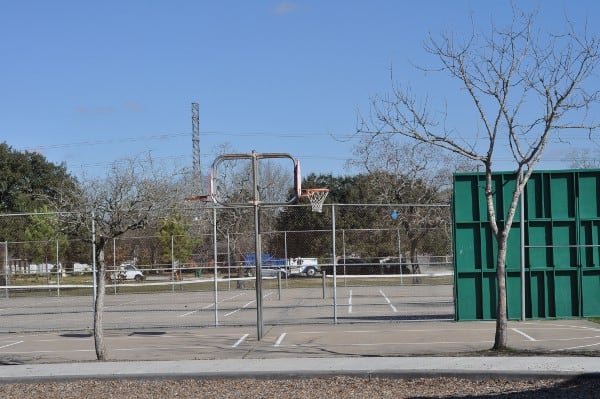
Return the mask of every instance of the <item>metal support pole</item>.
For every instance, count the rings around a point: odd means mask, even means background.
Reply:
[[[525,279],[525,226],[524,219],[525,208],[524,203],[525,187],[523,187],[520,198],[520,243],[521,249],[520,269],[521,283],[521,321],[525,321],[526,317],[526,309],[525,292],[526,288]],[[523,176],[522,171],[518,181],[522,183]]]
[[[229,231],[227,231],[227,260],[228,280],[228,290],[231,290],[231,261],[230,242],[230,238]]]
[[[116,238],[113,238],[113,271],[110,275],[112,276],[113,288],[114,293],[116,296],[117,292],[117,284],[118,280],[117,276],[116,259]]]
[[[95,310],[95,306],[97,294],[97,285],[96,254],[96,243],[95,220],[95,213],[96,212],[92,211],[92,260],[93,266],[92,264],[93,272],[93,307]]]
[[[219,326],[218,315],[218,265],[217,261],[218,259],[217,236],[217,212],[216,203],[213,202],[213,256],[214,288],[214,322],[215,326]]]
[[[334,320],[334,324],[337,324],[337,273],[336,268],[337,270],[336,249],[336,234],[335,211],[335,206],[336,205],[332,204],[332,240],[333,272],[333,300]]]
[[[322,298],[325,299],[326,299],[326,275],[325,271],[322,270],[321,274],[322,276]]]
[[[290,268],[289,262],[288,261],[287,242],[287,231],[284,231],[284,254],[285,264],[284,266],[286,271],[285,280],[286,284],[286,288],[288,288],[288,276]]]
[[[401,277],[401,284],[403,284],[403,279],[402,260],[401,244],[400,233],[400,229],[397,229],[397,233],[398,253],[398,260],[399,270]]]
[[[278,283],[278,300],[281,300],[281,275],[282,271],[280,270],[277,271]]]
[[[5,248],[4,265],[5,286],[5,294],[6,298],[9,298],[8,286],[9,284],[8,263],[8,243],[6,240],[4,243]]]
[[[259,220],[260,216],[258,182],[259,178],[258,169],[258,162],[257,153],[253,150],[252,155],[253,185],[254,191],[253,199],[254,203],[255,244],[256,288],[257,318],[257,340],[261,340],[263,336],[263,316],[262,312],[263,308],[262,297],[262,261],[260,233],[260,225]]]
[[[56,243],[56,259],[57,279],[57,296],[61,297],[60,296],[60,279],[62,272],[61,273],[61,268],[59,264],[59,242],[57,238]]]
[[[174,238],[172,234],[171,236],[171,258],[172,278],[172,293],[174,293],[175,289],[175,270],[174,251]]]

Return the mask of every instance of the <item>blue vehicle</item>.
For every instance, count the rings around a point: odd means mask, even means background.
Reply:
[[[283,258],[276,258],[269,254],[261,254],[262,277],[275,277],[280,272],[284,277],[287,273],[286,260]],[[243,268],[247,268],[247,274],[251,276],[255,274],[256,262],[256,257],[254,253],[249,254],[244,254]]]

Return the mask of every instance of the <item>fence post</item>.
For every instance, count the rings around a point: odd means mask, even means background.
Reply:
[[[95,220],[95,213],[93,209],[92,212],[92,260],[93,266],[92,264],[93,284],[93,307],[95,310],[95,306],[97,294],[97,286],[96,253],[96,243]]]
[[[288,255],[287,246],[288,248],[287,241],[287,231],[284,231],[284,266],[286,271],[285,280],[286,285],[286,289],[289,288],[288,281],[290,266],[288,263]]]
[[[521,321],[526,321],[526,302],[525,297],[526,293],[525,270],[525,204],[524,202],[525,188],[523,187],[520,198],[520,265],[521,289]],[[522,171],[520,176],[519,181],[523,180]]]
[[[61,271],[62,267],[60,266],[59,265],[59,242],[57,238],[56,243],[56,258],[57,278],[57,296],[60,297],[60,278],[62,273]]]
[[[227,231],[227,259],[228,279],[228,289],[230,292],[231,288],[231,262],[230,243],[230,238],[229,231]],[[238,274],[238,278],[240,277]]]
[[[322,276],[322,291],[323,291],[322,295],[323,299],[326,299],[326,272],[322,270],[321,274]]]
[[[4,243],[5,248],[4,265],[5,285],[5,295],[8,300],[9,297],[9,292],[8,287],[9,283],[8,264],[8,243],[6,240]]]
[[[335,211],[335,206],[336,205],[332,204],[332,247],[332,253],[333,261],[332,259],[333,267],[333,300],[334,320],[334,324],[337,324],[337,275],[336,268],[337,270],[336,249],[336,234]]]
[[[218,282],[217,278],[218,270],[218,262],[217,233],[217,215],[216,204],[213,200],[213,257],[214,279],[214,320],[215,326],[218,326]]]
[[[113,270],[111,274],[110,275],[112,278],[114,294],[116,295],[117,293],[117,284],[118,280],[117,276],[116,259],[116,238],[113,238]]]
[[[400,279],[400,283],[403,284],[403,278],[402,259],[401,243],[400,234],[400,230],[401,229],[397,228],[397,232],[398,250],[398,259],[399,271],[401,276]]]
[[[171,266],[172,272],[171,270],[172,278],[172,293],[174,293],[175,289],[175,272],[174,253],[174,238],[172,234],[171,236]]]

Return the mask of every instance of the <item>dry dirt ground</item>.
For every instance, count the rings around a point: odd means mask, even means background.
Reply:
[[[185,398],[354,398],[475,398],[481,397],[503,399],[542,398],[574,398],[583,399],[600,397],[600,377],[578,377],[570,379],[529,379],[525,380],[440,378],[363,378],[338,376],[332,377],[297,379],[210,379],[188,380],[83,380],[64,382],[43,382],[32,384],[0,384],[0,398],[13,398],[17,399],[40,398],[50,399],[57,398]]]

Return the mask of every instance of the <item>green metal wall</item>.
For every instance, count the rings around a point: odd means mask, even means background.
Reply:
[[[535,171],[526,186],[524,199],[525,257],[525,317],[534,319],[600,316],[600,170],[565,170],[561,171]],[[485,175],[481,173],[462,173],[454,175],[453,216],[455,258],[455,316],[457,320],[495,320],[497,292],[495,260],[498,248],[490,229],[485,198]],[[519,204],[509,236],[506,264],[507,292],[508,319],[521,319],[521,242],[520,208]],[[502,225],[510,203],[516,179],[514,172],[500,172],[493,175],[493,188],[498,224]]]

